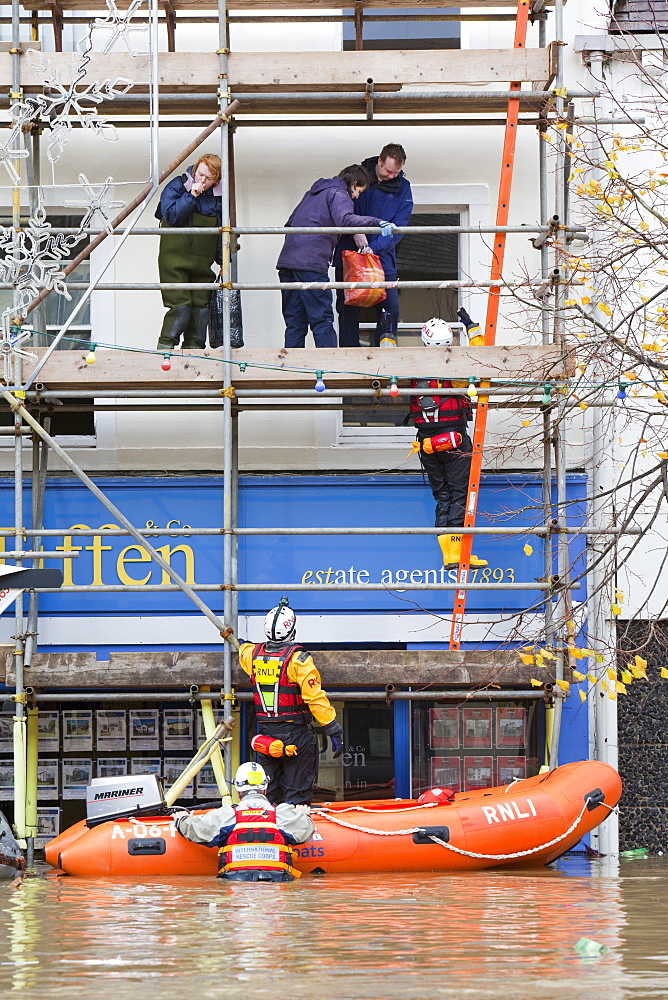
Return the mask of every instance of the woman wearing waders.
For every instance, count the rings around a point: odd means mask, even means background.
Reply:
[[[216,229],[222,225],[220,180],[222,163],[217,155],[205,154],[182,175],[170,181],[163,190],[156,214],[162,228],[175,227],[196,227]],[[221,262],[221,246],[218,231],[209,233],[161,236],[158,260],[160,282],[187,283],[210,283],[213,279],[212,264]],[[167,309],[158,343],[158,349],[174,350],[183,337],[182,348],[199,349],[206,347],[210,294],[209,290],[163,289],[162,294],[163,304]]]

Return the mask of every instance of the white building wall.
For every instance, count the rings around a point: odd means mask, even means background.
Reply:
[[[402,142],[408,153],[406,172],[422,206],[463,209],[465,219],[493,224],[504,128],[484,125],[453,127],[332,127],[302,126],[295,124],[269,128],[239,125],[235,139],[238,224],[280,226],[317,176],[331,176],[347,164],[375,154],[386,141]],[[410,431],[376,434],[372,442],[342,432],[339,413],[245,413],[240,417],[241,470],[394,469],[416,471],[416,460],[405,458]],[[112,472],[155,470],[220,470],[222,466],[222,416],[213,412],[172,413],[151,404],[151,411],[99,416],[96,445],[73,449],[77,459],[87,469]],[[56,170],[59,184],[76,184],[77,173],[83,170],[90,181],[99,184],[109,175],[128,184],[116,188],[115,197],[130,200],[148,177],[148,133],[136,128],[120,130],[118,143],[105,143],[76,130]],[[94,340],[154,350],[164,310],[157,291],[116,292],[111,309],[109,292],[94,296]],[[249,50],[334,50],[340,47],[340,27],[336,25],[234,27],[232,47]],[[535,412],[531,427],[522,427],[522,414],[508,413],[491,421],[488,456],[490,468],[541,467],[542,455],[537,435],[540,426]],[[529,125],[518,130],[510,225],[539,223],[537,131]],[[279,292],[244,292],[243,299],[245,338],[248,347],[281,346],[283,333]],[[157,281],[157,237],[135,237],[128,241],[104,277],[118,281]],[[238,260],[240,281],[273,280],[282,238],[278,236],[243,236]],[[508,237],[505,274],[537,276],[540,261],[527,236]],[[512,45],[513,25],[478,22],[463,26],[463,47]],[[528,323],[518,328],[522,311],[511,297],[504,302],[496,342],[516,343],[540,336]],[[464,238],[463,256],[473,277],[485,279],[490,271],[490,236]],[[169,163],[201,128],[195,124],[192,129],[163,128],[160,137],[160,163]],[[213,25],[178,28],[177,43],[181,51],[207,50],[214,44]],[[582,29],[583,10],[592,26],[589,4],[575,0],[567,6],[568,35]],[[474,317],[484,321],[486,294],[466,291],[461,297]],[[579,86],[585,74],[579,57],[567,49],[568,83]],[[580,429],[574,428],[569,437],[571,467],[582,465]],[[0,464],[7,469],[12,462],[6,447],[0,444]],[[156,198],[140,223],[152,224]],[[43,157],[42,180],[49,180],[50,166]],[[536,26],[529,31],[529,45],[537,44]],[[202,149],[218,151],[215,136]],[[114,332],[108,328],[112,312]]]

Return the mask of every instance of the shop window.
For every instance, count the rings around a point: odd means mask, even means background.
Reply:
[[[413,281],[424,280],[456,280],[459,276],[459,234],[432,234],[414,235],[402,240],[397,246],[397,269],[400,279]],[[429,318],[438,317],[453,322],[457,319],[458,289],[399,289],[400,319],[398,342],[400,347],[421,347],[420,328]],[[406,401],[383,397],[369,405],[354,397],[344,397],[343,426],[366,428],[393,427],[403,427],[407,411]],[[415,211],[410,219],[409,226],[455,226],[461,224],[459,213],[440,213]],[[369,325],[376,325],[376,309],[360,309],[361,342],[369,343]]]
[[[540,750],[543,727],[542,711],[536,702],[510,701],[499,703],[467,703],[461,706],[433,703],[413,706],[413,794],[416,798],[429,787],[442,787],[464,792],[481,788],[510,784],[515,779],[537,774],[542,763]]]
[[[368,12],[373,16],[380,16],[382,20],[368,20],[368,14],[363,21],[363,46],[365,50],[409,49],[414,50],[437,49],[460,49],[460,23],[456,20],[447,21],[441,20],[408,20],[398,14],[395,8],[373,8]],[[356,46],[354,21],[345,21],[343,25],[343,50],[354,50]],[[438,7],[425,7],[415,11],[421,15],[460,14],[458,9],[445,9]],[[354,10],[349,8],[344,10],[344,14],[353,14]]]
[[[330,745],[320,756],[320,766],[315,801],[394,798],[394,740],[392,707],[378,702],[331,702],[337,709],[337,717],[343,728],[345,740],[345,751],[336,761],[332,758]]]

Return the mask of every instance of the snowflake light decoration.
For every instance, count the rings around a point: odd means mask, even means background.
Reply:
[[[97,107],[106,100],[111,100],[128,92],[134,85],[132,81],[122,77],[80,85],[87,73],[92,45],[90,34],[80,42],[69,66],[69,83],[61,83],[60,74],[40,52],[28,50],[28,62],[42,76],[44,87],[51,92],[29,96],[20,104],[26,124],[39,120],[50,125],[51,133],[47,148],[47,156],[52,164],[61,156],[75,122],[107,140],[116,141],[118,137],[116,128],[98,114]]]
[[[0,226],[0,281],[12,284],[15,290],[15,300],[12,307],[3,313],[3,333],[7,330],[6,319],[21,313],[42,290],[55,291],[66,298],[71,299],[65,280],[63,262],[70,258],[71,251],[84,237],[82,233],[68,235],[53,232],[51,225],[47,222],[45,210],[40,207],[30,219],[26,228],[19,230],[9,227]]]
[[[107,54],[119,40],[123,41],[130,56],[137,57],[137,52],[132,44],[130,36],[131,32],[139,32],[146,33],[146,26],[131,24],[132,18],[143,5],[145,0],[133,0],[127,10],[123,12],[118,10],[115,0],[106,0],[109,12],[107,16],[96,18],[92,26],[92,30],[103,28],[111,31],[111,35],[102,50],[102,54]]]
[[[0,163],[5,169],[12,183],[17,186],[20,182],[20,176],[15,167],[14,161],[27,158],[31,153],[20,145],[20,140],[22,136],[21,113],[20,105],[12,105],[9,110],[10,116],[16,120],[11,128],[9,136],[5,142],[0,144]]]
[[[93,224],[98,215],[101,219],[103,227],[109,235],[114,234],[110,219],[107,213],[107,209],[119,208],[125,206],[125,201],[108,201],[108,195],[113,185],[113,179],[110,175],[98,191],[91,185],[85,174],[79,173],[78,179],[88,199],[84,202],[64,201],[65,207],[84,207],[86,211],[80,224],[80,231],[84,230]]]

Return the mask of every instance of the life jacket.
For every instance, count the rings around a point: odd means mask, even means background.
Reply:
[[[276,823],[276,808],[270,805],[257,807],[245,807],[242,803],[235,806],[236,822],[225,846],[219,852],[220,865],[218,870],[221,874],[237,870],[286,871],[296,877],[300,877],[301,872],[292,867],[292,850]]]
[[[267,652],[265,642],[254,646],[252,657],[251,682],[253,686],[256,718],[260,720],[278,720],[286,722],[306,723],[310,721],[311,713],[303,699],[298,685],[289,681],[287,675],[288,665],[293,654],[303,647],[295,644],[289,644],[275,652]]]
[[[465,429],[466,423],[472,416],[472,409],[470,401],[466,395],[458,396],[432,396],[431,395],[410,396],[410,416],[417,429],[422,433],[430,426],[437,425],[440,432],[453,431],[461,432]],[[454,388],[452,381],[446,380],[430,379],[428,383],[428,388]],[[417,381],[412,381],[412,388],[418,388]]]

